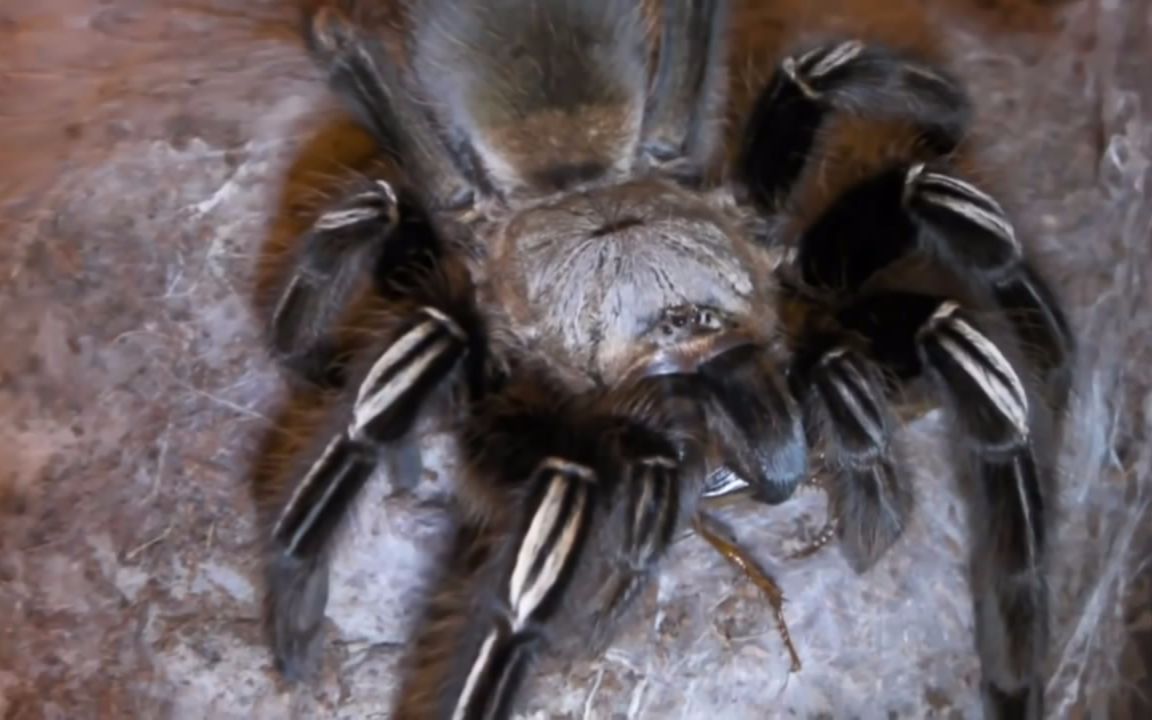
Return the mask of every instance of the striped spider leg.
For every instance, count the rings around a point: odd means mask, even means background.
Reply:
[[[688,372],[658,357],[649,368],[657,373],[593,400],[565,396],[563,389],[514,367],[507,388],[478,407],[464,435],[469,471],[461,496],[466,522],[416,639],[416,648],[396,714],[400,718],[450,717],[459,720],[505,718],[511,712],[532,657],[544,649],[568,657],[601,651],[650,578],[677,531],[691,525],[711,544],[748,573],[778,606],[773,586],[759,583],[763,571],[699,512],[709,456],[743,448],[746,472],[773,491],[798,482],[807,467],[798,411],[781,383],[774,388],[766,348],[743,345],[720,352]],[[745,401],[739,412],[760,408],[753,424],[737,425],[730,395],[742,387]],[[716,434],[719,428],[735,428],[736,437]],[[772,424],[771,433],[755,434]]]
[[[415,262],[390,264],[388,278],[380,278],[382,302],[358,330],[369,338],[342,370],[348,390],[333,410],[318,444],[296,461],[272,515],[267,562],[267,619],[277,665],[288,679],[308,674],[316,662],[327,595],[328,559],[336,537],[360,491],[382,460],[409,447],[409,434],[425,409],[440,397],[467,397],[477,390],[485,359],[483,332],[472,301],[472,287],[465,270],[449,257],[437,256],[435,246],[407,256]],[[305,242],[305,263],[288,283],[274,319],[274,335],[292,357],[307,357],[319,347],[332,347],[330,338],[320,332],[321,318],[332,318],[353,284],[353,269],[363,269],[365,256],[388,257],[398,252],[394,248],[372,249],[371,244],[389,245],[394,238],[363,220],[361,236],[325,214]],[[350,219],[360,210],[338,210]],[[393,197],[381,183],[379,197]]]
[[[430,263],[438,247],[419,211],[399,197],[392,183],[378,178],[356,177],[320,213],[297,243],[292,271],[281,289],[270,319],[271,348],[283,363],[319,386],[341,385],[339,359],[350,349],[342,346],[338,330],[350,305],[367,284],[374,282],[379,294],[389,295],[394,275]]]
[[[800,236],[795,264],[783,272],[794,302],[808,306],[794,332],[797,346],[790,382],[804,408],[809,440],[833,475],[830,498],[845,556],[859,572],[870,568],[903,532],[912,508],[912,491],[901,469],[893,404],[917,381],[946,406],[957,430],[955,453],[963,478],[973,484],[975,545],[972,556],[978,648],[983,662],[987,706],[991,717],[1043,717],[1043,666],[1047,645],[1047,590],[1044,579],[1045,535],[1053,480],[1054,436],[1067,396],[1073,349],[1071,332],[1054,295],[1027,259],[1012,223],[996,199],[954,171],[948,157],[958,148],[967,129],[970,103],[957,82],[948,73],[905,55],[854,41],[827,44],[786,59],[754,110],[743,154],[743,176],[759,205],[769,211],[787,202],[819,140],[818,131],[839,115],[904,122],[930,158],[900,163],[861,181],[838,197]]]
[[[273,349],[291,365],[313,379],[345,389],[317,443],[299,458],[271,514],[266,566],[266,622],[277,666],[285,677],[293,680],[309,674],[317,663],[328,590],[328,562],[338,533],[364,485],[380,462],[408,452],[413,425],[441,398],[475,400],[488,376],[487,340],[477,308],[472,276],[456,247],[449,251],[430,221],[428,209],[457,207],[471,198],[460,191],[450,158],[419,122],[407,98],[394,96],[398,82],[359,28],[339,8],[324,6],[308,17],[305,39],[333,86],[409,178],[420,178],[410,202],[385,181],[365,180],[323,212],[302,240],[296,269],[283,290],[272,317]],[[359,327],[357,348],[342,347],[348,336],[333,329],[366,279],[372,279],[382,307]],[[407,146],[427,149],[417,162],[400,151]]]

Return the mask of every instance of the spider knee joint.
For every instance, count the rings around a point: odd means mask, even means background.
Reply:
[[[1024,385],[1008,360],[995,344],[964,317],[957,303],[949,301],[941,304],[919,332],[919,338],[931,363],[943,377],[960,408],[972,408],[963,412],[985,429],[982,439],[993,444],[1004,442],[1015,444],[1023,443],[1029,437],[1029,401]]]

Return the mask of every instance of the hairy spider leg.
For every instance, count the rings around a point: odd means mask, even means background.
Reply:
[[[824,467],[832,474],[829,509],[846,559],[858,573],[868,569],[903,535],[913,508],[913,492],[907,477],[898,469],[894,419],[891,412],[882,375],[875,362],[843,338],[832,336],[805,338],[805,346],[797,356],[791,377],[794,394],[802,400],[810,442],[822,452]]]
[[[682,421],[699,422],[691,397],[693,380],[679,376],[645,379],[604,412],[584,405],[543,382],[533,382],[526,374],[516,374],[502,392],[470,419],[463,449],[475,487],[496,488],[485,522],[493,528],[457,548],[456,552],[477,554],[477,541],[484,546],[472,563],[449,558],[449,570],[433,594],[425,620],[415,635],[413,657],[395,715],[402,718],[449,717],[458,720],[494,720],[510,716],[523,678],[535,654],[554,630],[558,615],[575,613],[584,644],[594,646],[608,638],[613,627],[647,581],[694,501],[699,489],[697,451],[676,447],[666,434]]]
[[[997,302],[1005,311],[1020,341],[1022,351],[1041,374],[1049,390],[1048,396],[1055,407],[1063,408],[1069,394],[1075,347],[1069,324],[1054,293],[1027,260],[1016,231],[1000,204],[990,195],[972,183],[952,173],[945,163],[919,164],[909,166],[903,174],[902,199],[908,215],[918,223],[918,245],[945,262],[972,272],[990,289]]]
[[[795,187],[818,142],[820,129],[837,116],[850,116],[907,122],[936,154],[948,154],[958,146],[968,126],[971,113],[970,103],[959,82],[946,72],[891,49],[868,45],[856,39],[821,45],[800,55],[785,58],[766,89],[758,96],[747,123],[738,168],[739,174],[757,204],[766,211],[778,211]]]
[[[1015,231],[998,202],[973,184],[952,174],[943,162],[899,167],[859,184],[839,200],[806,235],[800,249],[800,263],[806,283],[855,292],[874,272],[916,247],[967,268],[985,282],[1014,325],[1032,362],[1045,374],[1054,398],[1063,405],[1069,388],[1074,347],[1069,325],[1053,292],[1025,258]],[[752,108],[740,157],[740,177],[765,210],[777,210],[794,189],[818,141],[819,130],[839,115],[906,122],[934,156],[946,156],[958,148],[970,123],[971,104],[959,81],[943,70],[891,50],[848,40],[822,45],[800,55],[786,58]],[[886,243],[859,243],[858,228],[867,227],[891,237]],[[893,204],[900,204],[906,212],[894,211]]]
[[[841,337],[820,324],[803,340],[797,376],[810,424],[819,425],[847,471],[857,465],[846,450],[854,436],[873,473],[873,483],[837,483],[834,501],[853,514],[839,513],[841,537],[855,537],[846,547],[850,559],[862,569],[873,562],[903,527],[904,486],[888,455],[892,423],[882,401],[890,379],[928,375],[962,433],[958,452],[976,480],[980,524],[974,571],[978,643],[985,673],[989,712],[996,717],[1042,717],[1043,710],[1041,671],[1046,644],[1047,596],[1043,575],[1045,489],[1051,480],[1047,442],[1067,398],[1073,352],[1072,334],[1054,295],[1025,257],[1013,226],[992,197],[938,161],[895,167],[865,180],[841,195],[802,236],[796,263],[803,286],[816,289],[841,325]],[[762,209],[780,209],[797,183],[821,129],[835,114],[907,122],[931,152],[944,156],[957,148],[967,127],[971,105],[957,82],[940,70],[893,52],[846,40],[786,60],[756,104],[746,136],[740,168],[745,183]],[[900,281],[882,273],[897,262],[917,253],[947,272],[963,298],[1001,309],[1011,331],[989,335],[955,300],[924,296],[924,277],[900,294]],[[1038,375],[1042,389],[1028,384]]]
[[[868,354],[895,378],[926,376],[949,408],[960,433],[956,451],[974,484],[977,547],[973,555],[978,645],[983,663],[990,714],[996,717],[1042,717],[1042,667],[1047,645],[1047,592],[1043,573],[1046,490],[1052,483],[1051,439],[1064,398],[1059,377],[1070,362],[1071,347],[1059,307],[1046,301],[1042,307],[1004,307],[998,288],[1008,283],[1031,287],[1040,281],[1021,256],[1011,224],[995,201],[966,181],[918,164],[876,175],[844,194],[806,234],[799,259],[806,283],[841,289],[845,303],[836,318],[847,332],[868,339]],[[1009,320],[1003,329],[989,319],[980,322],[950,297],[924,295],[923,280],[914,274],[889,277],[877,285],[866,272],[872,251],[863,248],[859,228],[883,227],[877,237],[936,261],[936,269],[952,279],[941,286],[944,293],[956,290],[969,302],[1001,308]],[[1051,342],[1045,364],[1040,364],[1016,316],[1025,311],[1051,321],[1044,334]],[[852,262],[859,280],[842,287]],[[913,292],[901,291],[901,282],[916,281]],[[1028,294],[1030,303],[1048,294],[1040,291]]]
[[[476,720],[508,716],[539,624],[545,622],[553,613],[572,574],[592,520],[595,502],[594,493],[597,476],[593,468],[558,457],[542,460],[531,481],[533,488],[524,523],[514,540],[514,548],[501,593],[503,614],[495,619],[476,652],[452,708],[451,720]]]
[[[722,134],[714,127],[723,103],[726,62],[722,55],[724,34],[728,31],[729,3],[725,0],[664,0],[661,4],[661,33],[658,65],[644,116],[640,152],[647,162],[683,179],[700,179],[711,162]]]
[[[1003,350],[982,330],[973,317],[952,300],[914,294],[888,293],[867,297],[840,314],[846,326],[871,336],[874,355],[887,365],[927,375],[948,408],[960,434],[955,449],[966,479],[972,480],[975,501],[973,571],[978,641],[992,717],[1043,717],[1043,684],[1041,675],[1047,644],[1048,594],[1044,576],[1045,524],[1049,510],[1046,495],[1053,482],[1050,459],[1043,455],[1048,408],[1027,386]]]
[[[399,204],[392,186],[381,180],[361,180],[323,210],[297,244],[299,249],[294,253],[293,271],[281,290],[271,318],[270,329],[272,348],[284,363],[309,379],[322,384],[332,384],[338,381],[328,376],[339,352],[332,328],[347,310],[353,296],[369,277],[364,268],[372,266],[389,242],[399,222]]]
[[[270,320],[271,348],[285,365],[321,387],[342,387],[347,379],[346,357],[354,350],[348,347],[351,333],[345,331],[346,316],[359,293],[371,283],[378,298],[402,300],[404,291],[399,285],[412,280],[414,275],[430,271],[440,253],[439,242],[422,212],[397,194],[392,184],[384,180],[359,177],[323,210],[297,243],[292,272],[282,287]]]
[[[301,460],[289,494],[280,505],[271,530],[268,566],[269,627],[277,660],[285,675],[294,679],[308,673],[319,639],[327,589],[327,560],[337,531],[343,524],[361,490],[387,451],[403,444],[426,404],[458,380],[466,380],[479,374],[472,366],[484,363],[484,339],[479,320],[471,306],[471,288],[462,270],[452,271],[444,265],[422,276],[422,283],[411,286],[406,301],[391,304],[378,330],[383,339],[378,340],[351,374],[355,393],[351,401],[335,408],[328,443]]]
[[[858,292],[877,272],[906,254],[919,251],[964,274],[967,280],[989,294],[1004,311],[1019,338],[1020,347],[1050,388],[1051,403],[1060,408],[1066,400],[1074,347],[1068,323],[1051,289],[1027,261],[1016,232],[1000,203],[972,183],[949,172],[944,163],[900,165],[866,179],[844,193],[804,235],[797,261],[807,285],[831,288],[847,294]],[[871,228],[885,242],[860,242],[861,227]]]
[[[327,71],[329,84],[350,109],[373,134],[383,150],[393,157],[410,176],[419,179],[421,205],[431,210],[458,207],[470,203],[476,188],[485,187],[485,181],[469,151],[450,153],[451,142],[429,122],[406,78],[400,72],[377,37],[362,31],[354,20],[337,7],[322,6],[309,16],[305,29],[305,36],[316,62]]]

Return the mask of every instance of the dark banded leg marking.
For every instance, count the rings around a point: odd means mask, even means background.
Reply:
[[[824,92],[816,89],[826,76],[858,57],[866,47],[859,41],[851,40],[835,45],[816,48],[805,53],[798,57],[786,57],[781,64],[781,69],[805,96],[812,100],[818,100]]]
[[[885,368],[904,378],[926,375],[943,401],[955,428],[954,442],[961,478],[974,482],[972,519],[976,546],[971,557],[978,647],[992,716],[1043,718],[1043,671],[1048,644],[1048,593],[1044,576],[1046,508],[1045,490],[1054,485],[1051,466],[1056,458],[1037,456],[1037,448],[1045,448],[1052,428],[1049,404],[1034,402],[1032,392],[1043,393],[1043,388],[1026,386],[1013,363],[1028,360],[1007,355],[956,302],[912,293],[886,293],[867,296],[837,315],[842,325],[870,339],[871,353]]]
[[[769,85],[755,103],[748,124],[740,160],[740,172],[761,207],[774,208],[791,193],[817,145],[819,131],[833,114],[898,120],[910,123],[937,154],[948,154],[958,145],[969,123],[970,104],[959,83],[944,72],[890,50],[852,40],[821,46],[798,56],[785,58]]]
[[[1024,259],[1023,250],[1015,231],[1004,210],[995,199],[969,182],[941,172],[928,170],[923,163],[908,169],[905,191],[905,203],[912,215],[931,231],[923,240],[934,244],[933,249],[959,266],[977,273],[988,283],[1000,305],[1004,308],[1030,359],[1053,379],[1059,394],[1066,392],[1068,368],[1074,348],[1070,327],[1051,290]]]
[[[1044,490],[1033,449],[1030,428],[1031,409],[1025,387],[1004,355],[953,302],[942,303],[925,325],[919,338],[925,363],[930,367],[969,440],[966,449],[979,480],[985,512],[979,516],[977,560],[977,636],[989,695],[998,712],[1013,716],[1036,718],[1043,717],[1043,681],[1041,676],[1047,644],[1047,591],[1042,567],[1045,543]]]
[[[630,512],[630,523],[626,526],[625,538],[626,556],[630,558],[634,569],[647,568],[671,540],[679,513],[679,493],[676,461],[670,458],[655,457],[639,461],[632,466],[627,485],[627,507]]]
[[[511,703],[534,635],[533,625],[547,620],[551,615],[574,567],[591,520],[595,474],[590,468],[558,458],[550,458],[542,462],[536,473],[539,490],[533,504],[533,510],[519,539],[507,581],[505,599],[509,613],[486,636],[468,673],[452,714],[453,720],[474,720],[503,717]]]
[[[1069,325],[1054,294],[1024,257],[1023,247],[1005,210],[993,197],[970,182],[929,164],[919,163],[909,167],[895,166],[862,181],[847,190],[806,230],[796,257],[806,284],[849,294],[859,292],[876,273],[912,253],[922,253],[931,258],[946,278],[950,276],[982,292],[990,292],[1010,322],[1029,361],[1041,371],[1051,390],[1049,399],[1056,408],[1062,407],[1069,388],[1074,342]],[[860,242],[861,227],[885,237],[883,242]]]
[[[274,527],[273,535],[287,556],[302,556],[314,554],[321,549],[327,534],[322,532],[310,534],[324,517],[325,510],[349,505],[357,491],[371,475],[375,464],[358,455],[357,448],[343,436],[333,440],[297,487]],[[338,515],[326,521],[332,525],[340,520]]]
[[[979,269],[989,269],[1006,266],[1021,260],[1022,250],[1013,227],[999,203],[989,195],[967,181],[945,174],[928,170],[926,164],[920,162],[909,169],[906,176],[906,201],[911,209],[926,218],[931,218],[932,224],[941,227],[953,226],[956,230],[972,232],[976,239],[984,239],[983,243],[975,243],[970,240],[955,247],[954,252],[965,256]]]
[[[392,440],[408,430],[419,405],[440,381],[454,367],[467,346],[468,338],[462,328],[443,312],[431,307],[425,307],[420,310],[425,319],[408,331],[382,355],[372,367],[359,389],[349,434],[353,438],[368,437],[376,441]]]
[[[387,182],[376,180],[371,190],[357,193],[345,199],[337,206],[321,214],[313,225],[313,231],[330,232],[345,230],[363,229],[395,226],[399,219],[399,204],[393,189]]]
[[[892,455],[894,423],[889,410],[878,370],[857,351],[844,347],[834,347],[821,353],[812,365],[799,375],[802,384],[810,388],[806,406],[811,421],[824,435],[824,459],[826,467],[835,474],[830,492],[831,502],[830,518],[834,516],[845,557],[858,573],[869,569],[902,534],[912,509],[912,494],[910,486],[894,465]]]
[[[319,216],[304,237],[294,272],[281,292],[273,311],[270,324],[272,344],[277,353],[301,365],[300,369],[312,376],[320,374],[329,358],[315,356],[331,353],[333,340],[328,337],[336,320],[347,308],[353,293],[384,249],[399,222],[399,203],[389,183],[377,180],[364,182],[358,191],[342,199]]]
[[[1008,480],[1013,501],[1000,510],[1012,517],[1006,527],[1019,528],[1016,537],[1005,540],[1003,550],[1019,571],[1037,572],[1043,544],[1042,493],[1030,441],[1028,397],[1019,378],[999,349],[966,318],[955,303],[946,302],[941,305],[927,325],[922,340],[925,356],[938,374],[942,391],[948,395],[957,415],[975,443],[974,451],[978,459],[988,493],[1002,495],[1004,489],[991,479]]]
[[[672,541],[681,514],[679,465],[673,458],[656,456],[637,460],[627,467],[625,475],[624,514],[625,523],[623,543],[620,549],[616,567],[597,595],[596,603],[601,609],[594,643],[602,641],[645,586],[658,562]]]
[[[412,425],[422,403],[444,380],[457,364],[464,350],[466,339],[458,325],[443,313],[433,308],[422,308],[423,319],[410,327],[385,349],[368,371],[359,388],[347,431],[331,441],[295,489],[275,523],[272,536],[288,555],[311,554],[324,545],[363,485],[375,470],[377,446],[401,438]]]
[[[959,417],[973,437],[989,450],[1016,451],[1028,438],[1029,410],[1028,399],[1022,383],[1010,364],[994,343],[981,333],[964,316],[955,302],[943,302],[932,316],[919,336],[927,364],[940,374],[942,390],[950,396]]]
[[[588,518],[590,487],[595,477],[590,469],[558,459],[546,460],[540,471],[547,479],[547,488],[520,543],[509,582],[508,597],[511,609],[512,630],[517,633],[528,625],[557,587],[564,572],[569,569],[582,539],[581,534]]]

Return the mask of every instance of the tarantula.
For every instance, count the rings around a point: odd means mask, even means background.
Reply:
[[[417,424],[433,414],[453,419],[465,468],[458,480],[459,530],[443,581],[414,640],[413,669],[399,703],[398,717],[497,718],[509,715],[531,657],[542,644],[603,646],[678,531],[693,523],[706,499],[741,490],[768,504],[783,503],[816,465],[825,474],[843,552],[856,570],[865,571],[898,539],[912,509],[912,492],[897,456],[900,406],[922,390],[951,413],[957,458],[976,503],[973,584],[987,708],[997,717],[1041,717],[1047,626],[1044,563],[1058,414],[1066,397],[1073,341],[1056,298],[1026,259],[1012,223],[996,200],[957,172],[953,159],[968,129],[971,103],[950,73],[909,54],[853,40],[836,40],[787,57],[754,103],[735,162],[726,162],[719,118],[724,108],[726,3],[721,0],[664,0],[654,32],[643,3],[606,0],[487,0],[471,3],[429,0],[414,8],[409,48],[400,61],[347,9],[320,8],[306,23],[310,47],[334,86],[403,171],[404,181],[363,180],[322,213],[302,240],[296,268],[280,296],[271,321],[275,351],[311,374],[339,368],[347,399],[334,410],[337,429],[303,457],[270,522],[268,622],[279,669],[290,678],[304,676],[315,663],[328,588],[328,559],[336,532],[383,456],[410,447]],[[878,119],[906,126],[919,141],[910,158],[855,183],[798,233],[787,232],[788,207],[827,128],[846,117]],[[366,278],[372,278],[379,303],[367,342],[348,349],[336,323]],[[698,521],[696,528],[737,561],[740,552]]]

